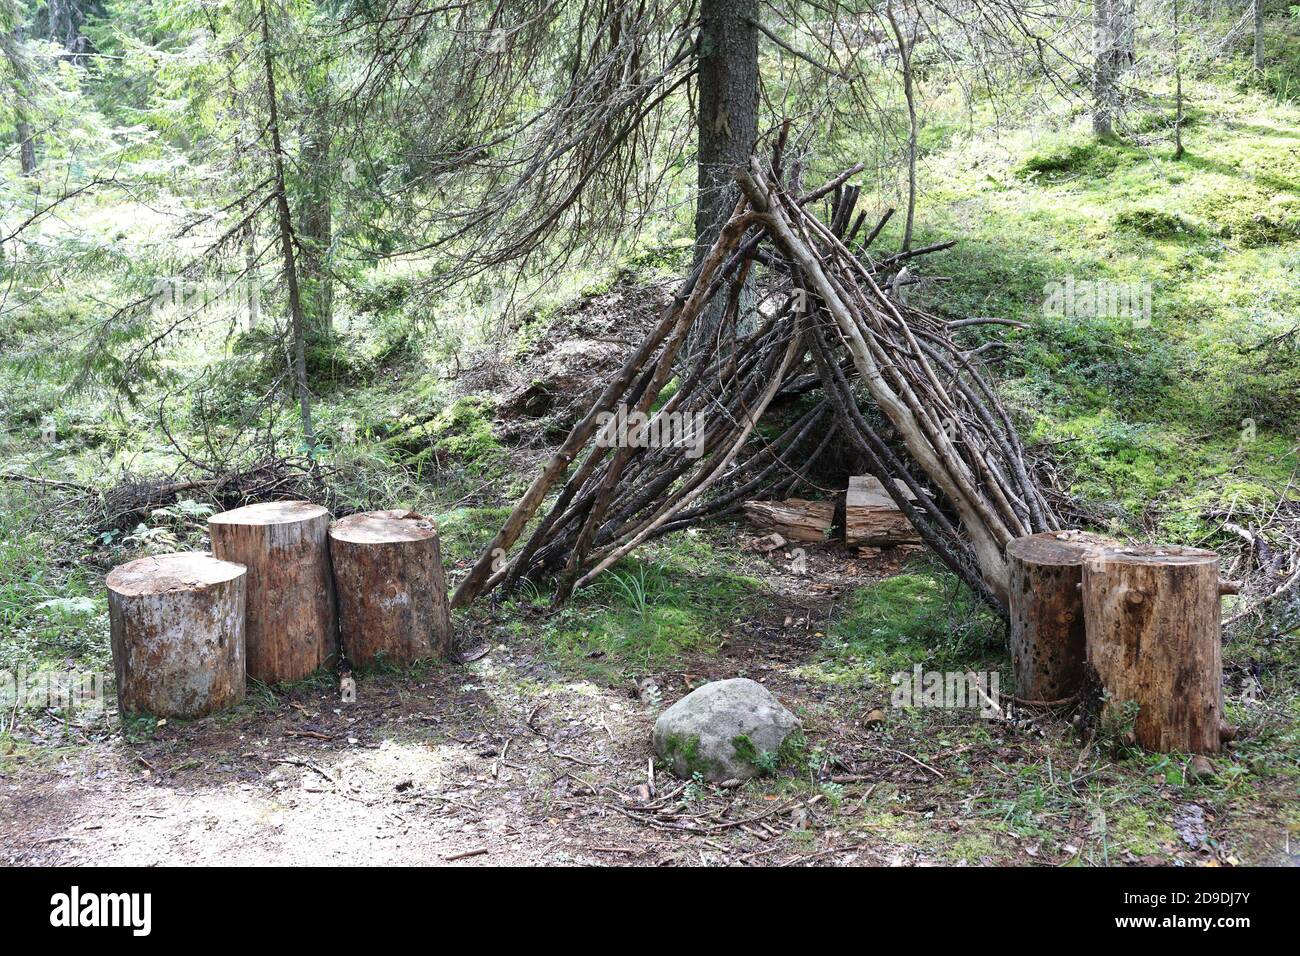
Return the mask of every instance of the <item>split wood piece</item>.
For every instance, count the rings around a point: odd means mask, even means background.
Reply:
[[[1007,547],[1010,578],[1009,604],[1011,656],[1015,672],[1017,692],[1021,699],[1051,701],[1067,697],[1077,692],[1083,684],[1086,653],[1084,614],[1080,586],[1083,561],[1104,549],[1119,547],[1121,543],[1108,537],[1077,531],[1039,533],[1015,539]]]
[[[879,547],[922,544],[921,537],[878,479],[871,475],[851,477],[845,495],[845,544],[849,547]],[[915,496],[900,482],[900,491],[911,502]]]
[[[335,603],[328,545],[329,511],[308,501],[280,501],[250,505],[209,517],[209,531],[214,556],[243,564],[248,568],[246,644],[248,676],[268,684],[300,680],[334,659],[338,648]]]
[[[162,717],[197,718],[238,703],[245,693],[245,639],[246,571],[242,565],[221,560],[197,551],[142,558],[114,568],[107,577],[111,640],[119,705],[121,715],[150,714]]]
[[[1220,750],[1223,706],[1221,652],[1219,556],[1212,551],[1174,546],[1144,545],[1106,551],[1084,561],[1082,579],[1087,638],[1087,659],[1107,693],[1107,708],[1112,711],[1131,701],[1139,705],[1134,731],[1139,746],[1157,752],[1215,753]]]
[[[453,631],[436,523],[407,509],[359,513],[338,520],[329,528],[330,547],[337,594],[340,640],[344,654],[352,665],[368,667],[382,659],[385,663],[403,665],[436,655],[449,660],[453,655]]]
[[[779,535],[787,541],[826,542],[833,524],[835,506],[833,502],[813,501],[795,498],[782,501],[746,501],[743,506],[747,518],[756,526],[762,530]]]

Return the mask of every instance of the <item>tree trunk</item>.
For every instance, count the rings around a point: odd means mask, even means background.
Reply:
[[[85,14],[76,0],[47,0],[46,13],[48,28],[48,39],[60,45],[70,54],[77,54],[86,52],[86,40],[80,31],[85,19]]]
[[[1136,37],[1137,21],[1136,0],[1113,0],[1115,43],[1114,50],[1116,73],[1122,73],[1136,65]]]
[[[270,136],[282,257],[290,308],[294,370],[304,441],[308,456],[315,467],[315,436],[307,378],[305,346],[305,324],[295,255],[292,219],[288,203],[273,58],[266,1],[262,0],[260,4],[263,63],[266,78]]]
[[[20,152],[20,171],[25,176],[34,176],[37,170],[36,145],[29,117],[32,66],[22,49],[23,35],[21,29],[15,29],[10,36],[10,43],[0,43],[0,52],[8,62],[12,75],[11,79],[15,132]]]
[[[904,232],[901,248],[905,252],[911,250],[917,187],[917,154],[919,129],[914,86],[914,72],[912,66],[912,55],[916,40],[915,25],[909,37],[905,36],[892,11],[892,7],[886,5],[885,12],[895,37],[902,75],[909,123],[909,133],[907,147],[908,195]]]
[[[1123,0],[1094,0],[1093,24],[1094,44],[1094,86],[1093,129],[1095,136],[1112,136],[1115,105],[1115,21],[1116,7]]]
[[[23,175],[30,177],[36,174],[37,168],[34,139],[29,122],[25,118],[17,120],[15,125],[17,137],[20,144],[20,168]]]
[[[1184,121],[1184,107],[1182,77],[1181,48],[1181,9],[1180,0],[1173,0],[1174,37],[1175,81],[1176,112],[1175,119],[1175,143],[1174,160],[1180,160],[1185,153],[1182,135],[1182,129]]]
[[[302,137],[301,161],[306,181],[306,191],[299,205],[299,226],[297,236],[301,252],[301,270],[308,335],[317,338],[326,338],[332,334],[333,286],[328,264],[329,250],[332,240],[332,218],[330,184],[330,126],[325,106],[314,102],[312,115]]]
[[[1038,701],[1057,701],[1078,692],[1083,682],[1086,654],[1084,617],[1080,587],[1083,561],[1105,548],[1120,546],[1116,540],[1076,531],[1038,533],[1016,539],[1008,545],[1010,645],[1018,695],[1023,699]]]
[[[209,532],[214,556],[247,566],[247,674],[269,685],[304,678],[333,659],[337,650],[335,604],[328,546],[329,512],[324,508],[305,501],[257,503],[209,517]]]
[[[448,660],[453,657],[453,633],[437,530],[433,522],[412,511],[396,510],[355,514],[335,522],[330,529],[330,546],[337,589],[340,637],[343,652],[352,666],[365,667],[380,661],[401,666],[436,655]]]
[[[758,75],[758,29],[759,5],[757,0],[702,0],[699,43],[697,136],[698,140],[697,173],[698,191],[695,221],[695,263],[699,265],[718,237],[722,226],[734,209],[738,194],[734,181],[735,167],[747,167],[757,137]],[[725,298],[718,295],[692,327],[688,355],[697,354],[702,344],[718,334]]]
[[[205,553],[192,552],[146,557],[114,568],[107,577],[111,641],[120,713],[127,715],[144,713],[164,717],[198,718],[241,701],[245,691],[245,637],[246,571],[242,565],[219,560]]]
[[[1264,31],[1263,0],[1253,0],[1253,59],[1255,69],[1260,70],[1264,69],[1265,62],[1264,53]]]
[[[1215,753],[1221,748],[1222,692],[1220,591],[1218,556],[1214,552],[1191,548],[1146,545],[1110,550],[1083,563],[1083,596],[1086,624],[1087,659],[1107,694],[1105,710],[1114,715],[1129,701],[1139,705],[1133,732],[1144,749],[1162,752]]]

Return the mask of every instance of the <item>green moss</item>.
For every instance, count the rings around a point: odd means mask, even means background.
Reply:
[[[669,734],[664,743],[665,758],[675,766],[679,756],[685,771],[685,776],[693,777],[697,775],[706,776],[717,771],[718,767],[716,763],[700,756],[700,738],[696,735]]]
[[[759,767],[761,754],[747,735],[738,735],[731,740],[734,753],[741,760],[755,767]]]
[[[1137,856],[1156,855],[1177,841],[1178,837],[1171,825],[1162,819],[1158,812],[1170,810],[1166,804],[1159,804],[1154,806],[1133,806],[1124,808],[1109,822],[1108,831],[1109,840],[1113,847],[1125,849]]]
[[[549,652],[594,677],[615,679],[622,669],[661,665],[686,652],[714,649],[762,589],[760,581],[742,574],[717,570],[721,562],[703,537],[684,532],[669,536],[640,552],[641,557],[622,560],[542,625],[542,633]]]
[[[1039,150],[1025,157],[1015,168],[1016,175],[1025,179],[1041,178],[1050,181],[1070,176],[1088,175],[1093,176],[1106,174],[1126,161],[1124,147],[1117,141],[1106,141],[1090,138],[1086,140],[1068,139],[1051,140]]]
[[[480,508],[459,508],[435,516],[444,560],[464,560],[478,556],[495,535],[512,510],[509,506]]]
[[[950,574],[927,568],[886,578],[856,590],[839,620],[832,627],[824,648],[833,662],[841,666],[861,665],[866,671],[885,683],[894,672],[906,670],[916,663],[955,663],[968,668],[976,659],[990,659],[1002,641],[1003,627],[995,615],[983,608],[973,593]]]
[[[1178,214],[1148,207],[1134,207],[1119,211],[1113,218],[1115,226],[1149,238],[1170,239],[1199,234],[1198,226]]]
[[[1234,186],[1217,191],[1201,199],[1196,206],[1197,213],[1210,222],[1218,235],[1248,249],[1290,242],[1300,238],[1300,197],[1287,193],[1270,193],[1250,186]],[[1293,156],[1292,162],[1300,162]]]
[[[386,445],[404,450],[416,461],[434,456],[459,464],[479,473],[495,468],[504,456],[504,448],[494,433],[492,423],[493,402],[477,395],[459,398],[431,419],[407,426],[399,426],[386,441]]]
[[[983,833],[965,833],[953,842],[948,852],[952,859],[962,861],[969,865],[979,865],[986,862],[995,861],[998,855],[998,848],[991,835]]]

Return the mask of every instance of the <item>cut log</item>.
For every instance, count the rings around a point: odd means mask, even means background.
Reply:
[[[743,506],[746,515],[753,524],[762,530],[778,534],[788,541],[803,542],[825,542],[834,522],[835,506],[833,502],[815,501],[792,498],[782,501],[746,501]]]
[[[1185,547],[1144,545],[1106,551],[1084,562],[1082,582],[1087,636],[1087,659],[1107,694],[1106,709],[1112,713],[1129,701],[1139,705],[1133,732],[1142,748],[1162,752],[1216,753],[1221,748],[1222,690],[1219,558],[1214,552]]]
[[[114,568],[107,577],[111,641],[120,714],[150,714],[162,717],[198,718],[239,702],[245,693],[245,633],[246,571],[242,565],[219,560],[205,553],[191,552],[145,557]]]
[[[1077,531],[1039,533],[1018,538],[1008,545],[1010,583],[1009,604],[1011,652],[1018,696],[1026,700],[1058,701],[1077,692],[1083,684],[1086,655],[1085,624],[1080,586],[1083,561],[1106,548],[1119,547],[1118,540]]]
[[[392,510],[355,514],[336,521],[330,528],[330,544],[338,604],[340,640],[344,654],[352,665],[366,667],[381,661],[399,666],[436,655],[449,660],[453,654],[453,633],[437,529],[433,521],[409,510]]]
[[[852,476],[845,494],[845,542],[847,547],[879,547],[920,544],[923,540],[878,479],[873,476]],[[909,489],[902,488],[907,500],[915,500]]]
[[[219,558],[243,564],[248,568],[246,643],[248,676],[268,684],[300,680],[333,660],[337,651],[337,627],[328,542],[329,513],[325,508],[305,501],[284,501],[250,505],[212,516],[208,521],[213,554]]]

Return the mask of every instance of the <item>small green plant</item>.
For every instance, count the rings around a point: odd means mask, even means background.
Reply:
[[[663,581],[661,567],[641,563],[633,570],[615,570],[610,573],[610,582],[614,589],[644,621],[654,597],[661,589]]]
[[[845,790],[843,785],[832,782],[825,782],[820,785],[820,791],[831,807],[838,810],[843,804]]]
[[[683,792],[683,804],[688,805],[696,805],[701,802],[707,793],[707,787],[702,773],[695,771]]]
[[[1101,706],[1097,726],[1097,745],[1101,751],[1110,753],[1118,759],[1136,752],[1134,730],[1139,712],[1139,705],[1133,701],[1113,703],[1108,692],[1102,695]]]

